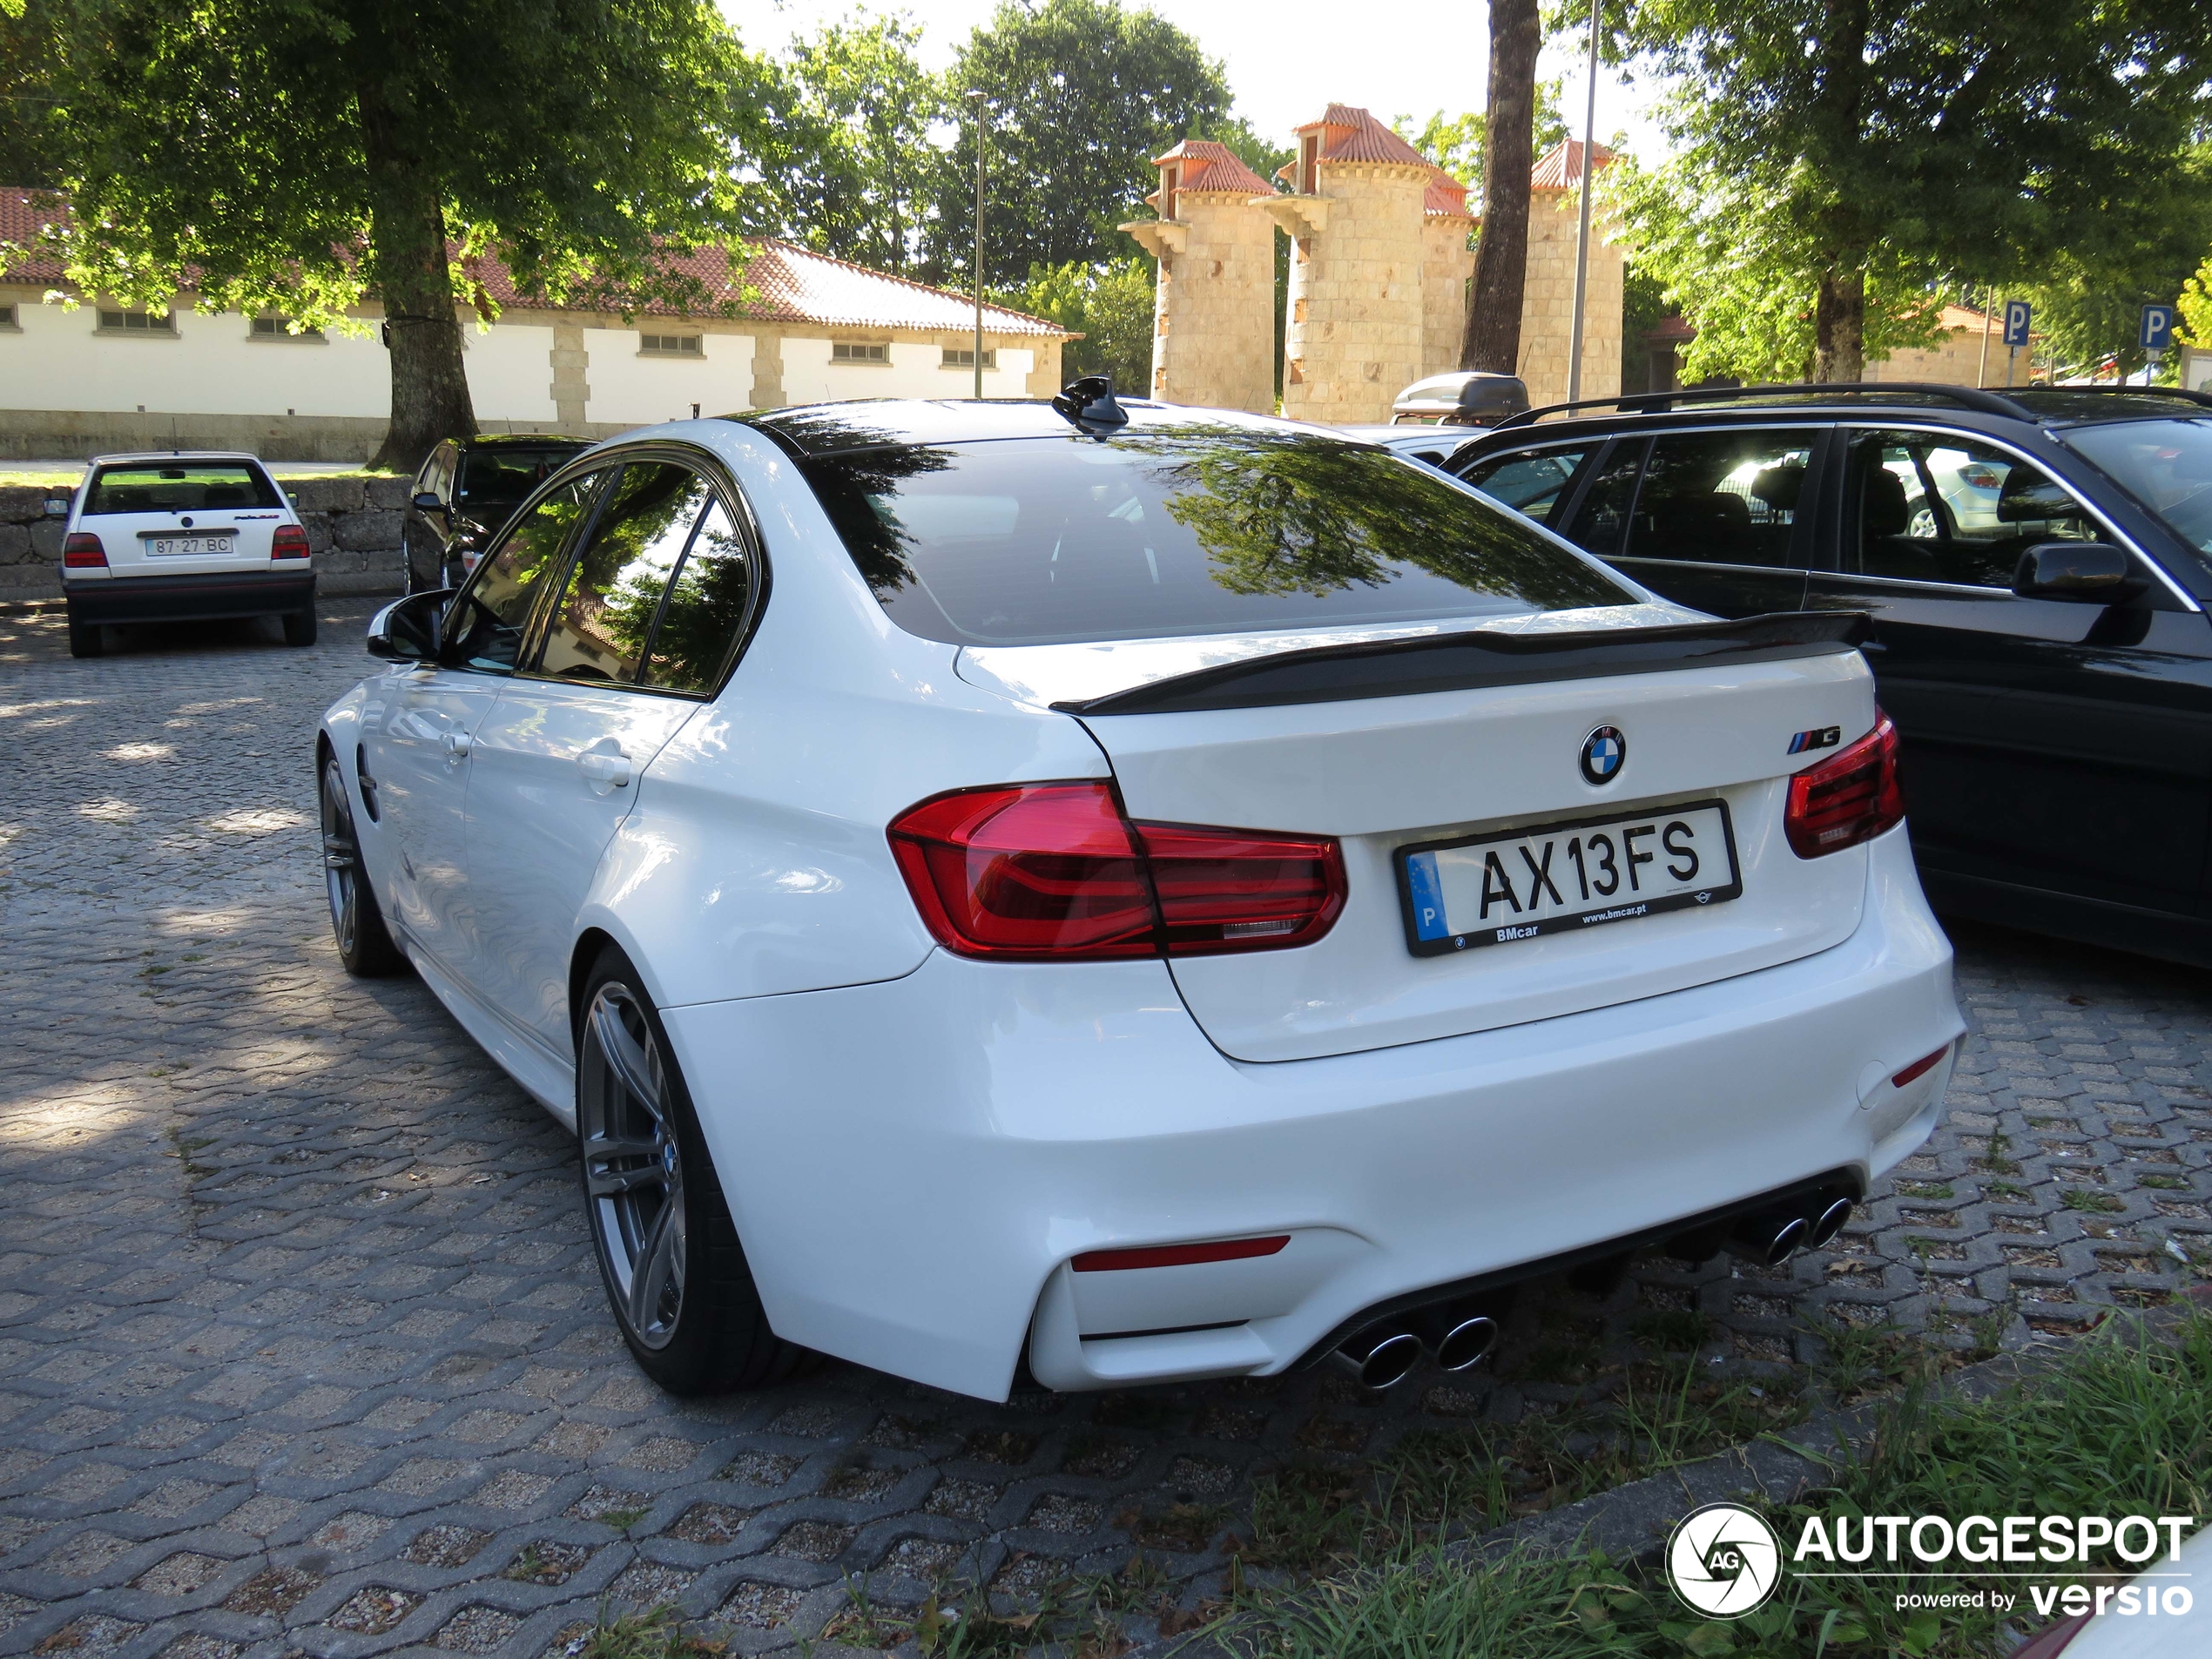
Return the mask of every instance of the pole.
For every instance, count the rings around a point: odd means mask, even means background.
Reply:
[[[1599,60],[1602,0],[1592,0],[1584,153],[1581,159],[1580,215],[1570,340],[1568,400],[1570,403],[1581,398],[1585,314],[1588,287],[1588,250],[1592,222],[1592,185],[1594,168],[1595,102]]]
[[[1985,316],[1985,327],[1981,345],[1980,361],[1977,379],[1977,387],[1986,387],[1989,349],[1993,316],[1988,306],[1988,295],[1986,291],[1982,296]]]
[[[975,113],[976,147],[975,218],[974,263],[974,313],[973,397],[978,401],[983,397],[983,269],[985,172],[987,105],[983,91],[971,89],[966,95],[973,101]]]

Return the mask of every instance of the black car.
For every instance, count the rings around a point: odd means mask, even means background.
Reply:
[[[2212,960],[2212,395],[2153,388],[2033,388],[2006,391],[1904,384],[1736,389],[1555,406],[1511,419],[1453,455],[1447,469],[1602,557],[1667,599],[1725,617],[1816,608],[1861,610],[1871,618],[1864,651],[1901,738],[1912,838],[1930,900],[1950,913],[2209,966]]]
[[[550,434],[485,435],[440,442],[426,459],[415,479],[402,531],[408,593],[458,586],[488,540],[527,496],[569,459],[590,446],[589,442]]]

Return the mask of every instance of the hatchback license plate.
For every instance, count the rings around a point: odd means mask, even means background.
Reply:
[[[145,546],[149,556],[196,557],[226,556],[234,551],[234,537],[230,535],[215,536],[172,536],[145,538]]]
[[[1630,814],[1581,819],[1494,834],[1401,847],[1396,854],[1409,947],[1417,956],[1443,954],[1481,946],[1507,943],[1736,899],[1743,892],[1729,813],[1724,801],[1711,799]]]

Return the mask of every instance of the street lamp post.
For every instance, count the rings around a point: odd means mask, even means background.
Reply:
[[[975,116],[976,164],[974,259],[974,323],[973,358],[973,397],[980,401],[983,395],[983,260],[987,95],[980,89],[969,89],[966,95],[974,105]]]
[[[1579,401],[1581,394],[1588,266],[1588,250],[1592,225],[1592,185],[1594,167],[1595,105],[1599,60],[1602,0],[1592,0],[1584,149],[1581,159],[1580,184],[1580,215],[1570,340],[1568,401]]]

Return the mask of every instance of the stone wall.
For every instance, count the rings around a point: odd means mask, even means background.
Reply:
[[[1252,202],[1250,192],[1201,192],[1186,188],[1177,192],[1177,218],[1133,231],[1158,260],[1151,395],[1178,403],[1271,414],[1275,403],[1273,315],[1275,223]]]
[[[1447,372],[1458,368],[1465,332],[1467,284],[1473,273],[1475,255],[1470,244],[1473,219],[1456,214],[1431,213],[1424,224],[1422,376]]]
[[[1283,414],[1291,418],[1331,424],[1386,423],[1395,395],[1420,376],[1423,365],[1424,199],[1433,170],[1396,163],[1325,163],[1320,167],[1319,194],[1328,201],[1325,226],[1293,239]]]
[[[396,594],[401,590],[401,529],[408,481],[394,477],[283,480],[283,487],[294,497],[312,548],[319,591],[324,594]],[[0,485],[0,603],[59,598],[59,569],[63,521],[43,516],[47,498],[67,491],[49,487]]]
[[[1519,368],[1534,406],[1567,400],[1579,218],[1575,192],[1539,187],[1532,192]],[[1585,400],[1620,395],[1625,261],[1624,251],[1608,241],[1602,216],[1594,225],[1585,315],[1581,395]]]

